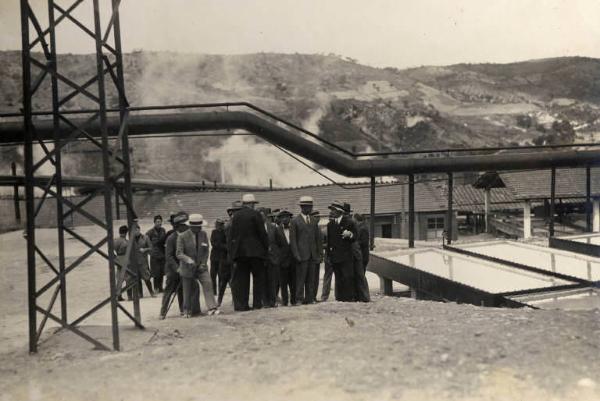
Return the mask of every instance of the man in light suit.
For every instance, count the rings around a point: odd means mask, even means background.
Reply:
[[[313,206],[313,198],[309,196],[301,196],[299,203],[302,212],[291,221],[290,228],[290,246],[296,262],[296,301],[295,305],[302,303],[307,304],[314,303],[315,295],[314,281],[315,269],[316,264],[320,262],[322,245],[319,229],[315,220],[310,216]]]
[[[209,242],[207,234],[201,229],[204,222],[202,214],[191,214],[189,217],[189,229],[182,233],[177,238],[176,256],[179,261],[184,295],[184,311],[187,317],[191,317],[192,291],[192,282],[196,280],[200,281],[202,288],[209,315],[219,314],[219,312],[213,291],[212,281],[208,270],[207,263],[209,255]]]

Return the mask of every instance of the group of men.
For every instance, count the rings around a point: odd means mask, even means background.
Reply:
[[[151,295],[155,292],[163,292],[160,318],[164,319],[173,300],[177,298],[181,315],[187,317],[200,314],[200,285],[209,315],[218,314],[228,283],[231,289],[234,310],[239,311],[289,305],[311,304],[316,302],[320,275],[320,264],[324,262],[325,270],[320,301],[327,301],[330,292],[332,276],[335,275],[335,298],[339,301],[370,301],[368,285],[365,276],[369,255],[369,232],[361,215],[353,214],[349,204],[336,201],[329,206],[329,221],[324,230],[320,229],[320,212],[313,210],[313,197],[303,195],[299,200],[299,213],[295,216],[288,210],[274,210],[256,207],[258,203],[252,194],[246,194],[227,209],[228,220],[217,219],[209,239],[202,227],[204,223],[203,215],[180,212],[170,216],[171,230],[167,232],[162,226],[162,216],[155,216],[153,228],[143,235],[135,224],[128,264],[146,284]],[[114,243],[118,266],[125,266],[127,243],[127,226],[120,228],[120,238]],[[119,274],[127,283],[129,274]],[[250,288],[252,284],[252,306],[250,306]],[[163,291],[163,275],[167,279]]]

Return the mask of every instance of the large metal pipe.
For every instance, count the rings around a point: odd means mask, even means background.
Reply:
[[[312,141],[273,122],[248,112],[236,111],[220,111],[218,112],[183,113],[144,115],[131,115],[129,121],[129,132],[130,136],[200,131],[232,130],[241,129],[252,133],[271,143],[275,144],[306,158],[317,164],[349,177],[356,177],[445,172],[501,170],[540,169],[555,167],[574,167],[586,165],[600,165],[600,150],[591,150],[533,151],[525,153],[503,153],[480,155],[453,156],[441,158],[413,157],[370,159],[356,159]],[[5,122],[0,125],[0,143],[17,143],[23,140],[23,124],[19,122]],[[52,139],[52,121],[36,120],[36,133],[40,139]],[[118,132],[119,122],[117,117],[108,118],[109,135],[116,136]],[[85,131],[94,136],[100,136],[98,123],[94,122]],[[64,123],[61,127],[61,135],[66,135],[71,131]],[[75,123],[83,125],[83,120]]]

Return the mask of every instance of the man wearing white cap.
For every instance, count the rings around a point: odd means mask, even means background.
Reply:
[[[190,306],[193,302],[192,298],[192,280],[199,280],[202,288],[209,315],[219,314],[219,312],[213,291],[212,281],[208,270],[207,263],[209,255],[209,243],[207,234],[201,229],[204,222],[202,214],[191,214],[189,217],[189,229],[182,233],[177,238],[177,248],[176,255],[180,263],[180,274],[182,277],[182,281],[184,296],[184,311],[187,317],[191,316]]]
[[[269,246],[268,238],[261,215],[254,208],[257,202],[253,194],[245,194],[242,198],[243,207],[233,215],[228,246],[230,250],[231,258],[235,263],[232,279],[232,289],[235,311],[246,311],[250,309],[249,304],[250,274],[252,274],[253,282],[253,308],[258,309],[262,308],[263,295],[265,290],[265,263]]]
[[[320,262],[321,248],[322,246],[320,233],[316,220],[310,216],[313,208],[313,198],[309,196],[302,196],[298,202],[302,212],[292,219],[290,226],[290,245],[292,253],[296,261],[296,305],[303,303],[307,304],[314,303],[316,290],[314,286],[316,270],[316,265]]]

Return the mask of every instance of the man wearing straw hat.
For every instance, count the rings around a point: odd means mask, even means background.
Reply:
[[[180,273],[182,277],[182,281],[184,296],[184,310],[187,317],[191,317],[192,291],[192,282],[196,280],[200,281],[209,315],[215,315],[220,313],[214,296],[212,282],[207,265],[209,254],[209,243],[207,235],[202,229],[204,222],[202,214],[191,214],[189,217],[189,229],[180,234],[177,238],[177,248],[176,255],[180,263]]]
[[[257,202],[253,194],[244,194],[242,198],[242,208],[233,215],[231,226],[231,235],[228,239],[231,252],[231,258],[235,263],[234,273],[232,278],[234,290],[234,311],[246,311],[250,309],[249,305],[250,275],[252,273],[253,283],[253,309],[262,309],[263,294],[265,285],[265,262],[269,245],[267,234],[262,217],[254,208]]]
[[[321,236],[316,221],[310,216],[313,206],[313,198],[309,196],[302,196],[298,202],[302,212],[292,219],[290,226],[290,246],[296,262],[296,305],[302,303],[307,304],[314,303],[315,298],[314,277],[316,264],[320,263],[321,247]]]

